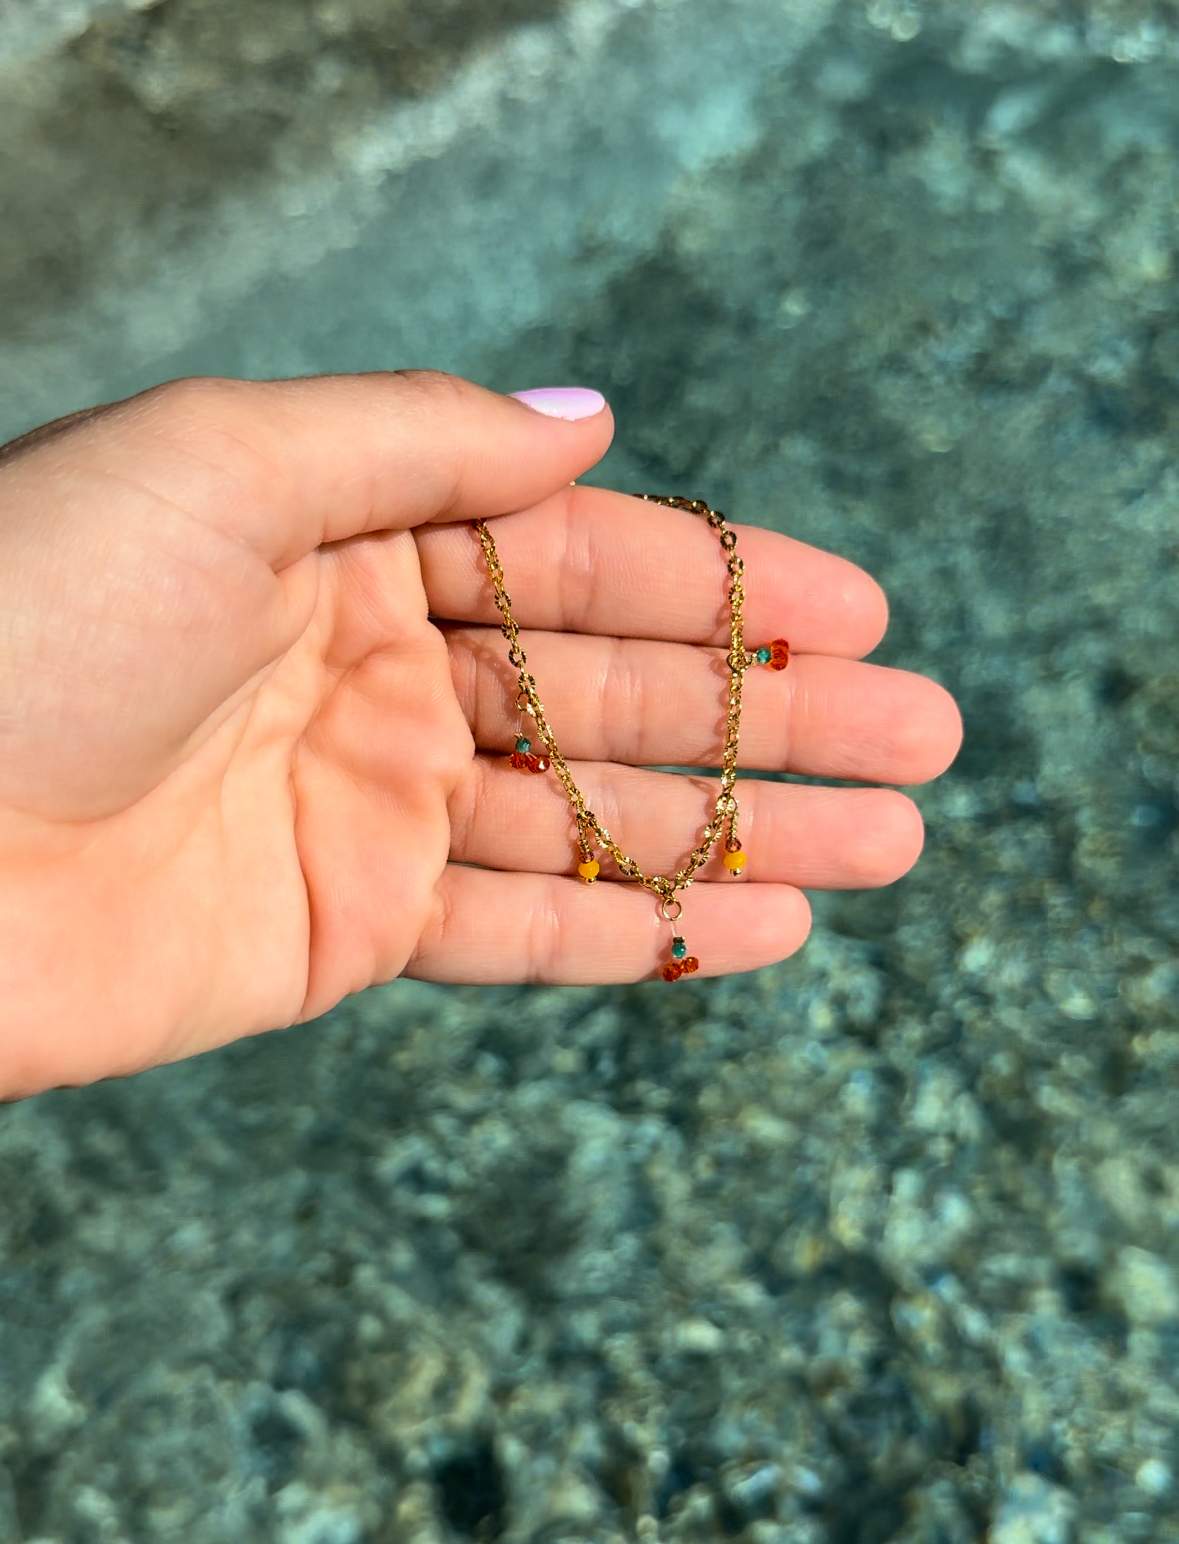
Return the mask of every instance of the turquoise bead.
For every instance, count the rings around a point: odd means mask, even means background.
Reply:
[[[515,750],[521,754],[528,754],[531,750],[531,742],[525,735],[520,735],[515,742]]]
[[[758,649],[755,656],[757,663],[762,664],[768,664],[771,658],[771,648],[762,646]]]
[[[685,940],[681,937],[676,936],[673,940],[671,947],[671,954],[673,959],[678,960],[683,959],[687,954],[687,948]]]

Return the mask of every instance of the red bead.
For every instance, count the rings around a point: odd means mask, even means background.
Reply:
[[[787,667],[790,657],[790,645],[785,639],[774,639],[770,645],[771,655],[769,663],[769,668],[780,671]]]
[[[699,969],[699,960],[693,956],[689,956],[681,961],[671,961],[663,966],[661,973],[664,980],[670,982],[678,980],[681,976],[693,973]]]
[[[551,759],[545,755],[536,755],[515,751],[509,756],[509,762],[511,767],[518,770],[526,770],[533,773],[542,773],[548,771],[551,766]]]

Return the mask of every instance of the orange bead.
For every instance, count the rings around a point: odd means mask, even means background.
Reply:
[[[591,859],[578,864],[578,874],[587,882],[593,882],[598,877],[600,870],[600,864],[595,860]]]
[[[547,772],[551,765],[551,760],[546,756],[540,755],[533,758],[535,764],[530,770],[540,773]]]
[[[724,865],[735,875],[739,874],[747,862],[747,855],[742,851],[726,851],[723,857]]]
[[[785,639],[774,639],[770,646],[771,656],[770,654],[769,668],[780,671],[786,668],[790,659],[790,645]]]
[[[510,766],[515,769],[522,770],[527,768],[528,757],[524,753],[518,752],[513,752],[509,758]]]
[[[676,981],[684,975],[691,974],[699,969],[699,960],[693,956],[689,956],[681,961],[670,961],[662,967],[661,973],[664,980],[670,982]]]

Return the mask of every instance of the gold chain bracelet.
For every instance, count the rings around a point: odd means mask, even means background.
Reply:
[[[711,818],[702,830],[700,840],[673,876],[645,874],[634,859],[624,853],[588,806],[557,745],[533,676],[529,672],[497,550],[488,525],[483,520],[473,522],[485,557],[511,665],[518,671],[517,712],[531,716],[546,754],[534,755],[531,739],[520,728],[510,760],[512,767],[531,773],[554,772],[567,796],[575,819],[579,874],[588,884],[596,881],[602,871],[594,850],[611,855],[620,877],[636,882],[659,898],[661,916],[674,927],[683,913],[677,892],[690,886],[720,837],[725,836],[724,864],[733,878],[741,875],[747,860],[738,836],[737,760],[744,671],[756,664],[783,671],[789,662],[789,644],[782,638],[748,652],[743,640],[744,565],[736,550],[736,536],[720,513],[701,501],[678,496],[640,495],[646,501],[703,516],[718,536],[729,574],[730,645],[725,660],[729,671],[726,731],[722,756],[720,789]],[[670,959],[662,968],[663,979],[673,981],[700,968],[698,958],[689,954],[684,938],[674,931]]]

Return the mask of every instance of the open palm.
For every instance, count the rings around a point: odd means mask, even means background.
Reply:
[[[512,772],[504,758],[515,732],[514,687],[471,519],[493,516],[514,608],[555,733],[592,808],[647,872],[670,872],[696,841],[711,801],[708,779],[644,770],[659,765],[715,766],[722,727],[723,567],[714,537],[690,516],[569,483],[603,454],[612,431],[608,411],[569,423],[447,377],[416,374],[273,383],[184,382],[35,433],[0,457],[0,1096],[130,1071],[320,1013],[346,994],[402,973],[446,981],[626,981],[654,974],[668,933],[649,896],[621,883],[580,884],[568,804],[554,779]],[[857,662],[883,633],[885,602],[873,582],[850,565],[766,531],[739,529],[748,574],[747,637],[789,636],[799,654],[784,678],[756,671],[748,678],[741,762],[874,782],[916,782],[937,774],[956,751],[955,707],[933,682]],[[799,887],[883,884],[906,870],[920,850],[921,822],[909,800],[882,788],[828,790],[749,782],[741,787],[748,878],[726,886],[719,862],[689,894],[684,926],[706,974],[754,967],[788,955],[805,937],[809,913]]]

